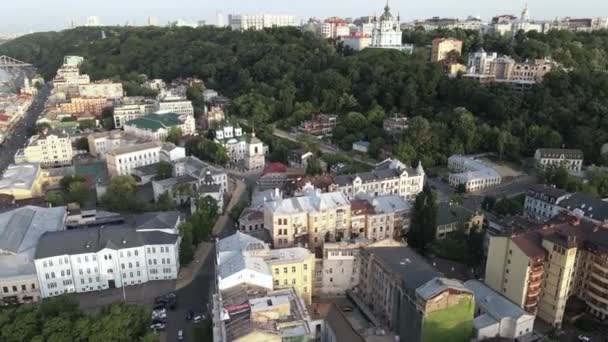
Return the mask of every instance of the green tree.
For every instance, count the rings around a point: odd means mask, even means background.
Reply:
[[[171,195],[167,190],[165,193],[161,194],[158,198],[156,205],[157,210],[160,211],[169,211],[175,209],[174,203],[173,199]]]
[[[435,239],[437,227],[437,207],[436,194],[427,186],[425,186],[422,192],[417,195],[414,205],[410,226],[410,230],[407,237],[408,243],[420,253],[424,256],[428,251],[429,246]]]
[[[82,130],[91,130],[96,128],[96,124],[95,120],[82,120],[78,122],[79,128]]]
[[[89,196],[90,191],[84,182],[73,182],[69,185],[68,192],[68,198],[70,202],[74,202],[79,203],[82,207]]]
[[[45,196],[45,201],[54,207],[56,206],[60,206],[65,204],[65,200],[61,194],[62,193],[56,192],[48,192]]]
[[[112,178],[104,194],[101,199],[102,204],[110,211],[125,212],[137,212],[141,211],[145,208],[144,204],[139,201],[136,196],[136,181],[130,176],[118,176]]]
[[[83,150],[89,152],[89,148],[88,139],[86,138],[80,138],[75,142],[75,146],[77,150]]]
[[[167,179],[172,177],[173,169],[173,167],[171,163],[165,161],[161,161],[157,163],[156,170],[156,179],[158,180],[162,180]]]
[[[64,176],[60,181],[60,185],[65,191],[69,191],[71,184],[76,183],[84,183],[86,180],[83,176],[79,175],[67,175],[69,176]]]
[[[311,175],[318,175],[323,173],[319,159],[315,157],[310,157],[307,163],[306,172],[306,174]]]
[[[180,247],[180,251],[179,256],[181,265],[186,265],[190,263],[193,259],[194,254],[193,239],[193,229],[192,224],[186,222],[181,224],[179,228],[181,238]]]
[[[168,132],[167,134],[166,141],[176,144],[178,144],[183,135],[182,130],[180,127],[171,127]]]

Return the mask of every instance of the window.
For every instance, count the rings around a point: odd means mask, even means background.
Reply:
[[[88,256],[85,256],[84,258],[86,263],[87,262],[89,261]]]
[[[84,278],[81,278],[81,284],[85,284],[85,282]]]
[[[139,271],[137,271],[137,275],[138,277],[141,276],[141,272]]]
[[[3,292],[6,293],[8,293],[9,289],[8,291],[8,287],[4,286],[3,288]]]
[[[138,256],[138,250],[135,250],[134,253],[135,256]]]
[[[127,251],[127,257],[131,257],[131,252],[129,251]]]
[[[125,265],[123,262],[121,265],[121,269],[125,269]]]
[[[296,283],[296,279],[292,279],[292,285],[295,285]]]
[[[288,272],[288,268],[286,267],[283,268],[283,273],[287,274]]]
[[[128,264],[129,268],[132,268],[132,264],[130,261]]]
[[[307,270],[307,264],[304,264],[303,266],[303,270]]]
[[[280,272],[279,268],[275,268],[275,274],[278,275],[280,274]]]
[[[296,271],[296,267],[294,266],[292,266],[292,273],[295,273]]]
[[[35,283],[34,285],[32,282],[31,287],[31,289],[36,289]]]
[[[274,284],[275,286],[279,286],[280,284],[279,285],[279,280],[274,280]]]
[[[288,281],[286,278],[284,281],[284,285],[288,285]]]
[[[136,261],[136,267],[139,268],[140,266],[140,265],[139,261]]]

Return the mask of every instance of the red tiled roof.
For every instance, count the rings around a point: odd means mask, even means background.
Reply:
[[[8,121],[10,120],[10,116],[4,115],[5,114],[0,114],[0,121]]]
[[[351,210],[353,214],[359,214],[358,211],[362,211],[362,213],[371,214],[375,213],[374,208],[370,203],[364,200],[363,200],[353,199],[355,200],[351,200]]]
[[[268,164],[264,169],[261,175],[265,175],[269,173],[283,173],[287,172],[287,166],[279,162],[275,162]]]

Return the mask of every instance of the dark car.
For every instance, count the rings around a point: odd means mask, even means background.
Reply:
[[[194,313],[192,310],[189,310],[187,316],[186,315],[186,320],[189,321],[193,319]]]
[[[157,303],[155,303],[153,307],[153,309],[154,311],[159,310],[165,309],[165,303],[161,302]]]

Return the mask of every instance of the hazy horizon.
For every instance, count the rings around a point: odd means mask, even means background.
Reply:
[[[82,25],[88,16],[97,16],[103,25],[123,25],[128,22],[134,25],[142,25],[146,23],[149,16],[156,18],[159,25],[164,25],[169,21],[180,19],[193,22],[204,20],[208,24],[215,24],[218,12],[223,13],[226,23],[228,14],[234,13],[253,14],[267,13],[295,15],[299,21],[313,17],[322,18],[332,16],[357,17],[381,13],[385,0],[336,0],[330,1],[310,0],[305,2],[291,3],[279,0],[260,0],[255,2],[240,0],[176,0],[172,2],[156,0],[86,0],[88,4],[73,0],[55,0],[52,7],[48,5],[48,0],[23,0],[4,4],[0,17],[0,32],[8,33],[57,30],[69,28],[70,20]],[[427,18],[434,16],[464,18],[471,15],[488,19],[497,14],[513,14],[518,16],[527,1],[507,0],[461,0],[455,4],[451,0],[397,1],[393,0],[389,2],[394,15],[400,14],[402,21]],[[580,0],[575,3],[567,0],[527,0],[532,19],[552,19],[556,17],[589,17],[608,16],[608,1]]]

